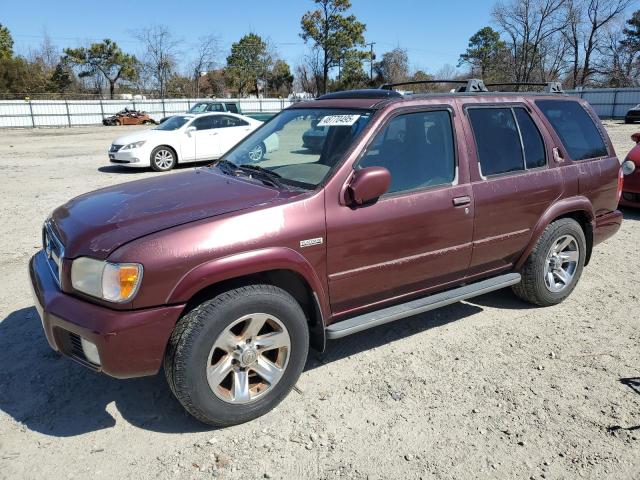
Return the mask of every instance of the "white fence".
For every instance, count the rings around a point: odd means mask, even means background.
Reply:
[[[569,91],[566,93],[579,96],[588,101],[600,118],[617,119],[623,119],[628,110],[640,103],[640,88],[605,88],[601,89],[587,89],[580,91]]]
[[[19,100],[0,100],[0,128],[35,127],[68,127],[101,124],[103,119],[126,108],[145,111],[157,121],[166,116],[185,112],[196,102],[209,99],[154,99],[152,100],[33,100],[29,101]],[[286,99],[219,99],[225,102],[239,102],[243,113],[276,113],[294,103]]]

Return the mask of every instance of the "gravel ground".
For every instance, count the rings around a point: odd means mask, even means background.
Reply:
[[[29,293],[26,269],[29,257],[39,248],[41,223],[53,208],[74,196],[100,187],[155,174],[109,167],[105,159],[107,145],[123,128],[94,128],[0,131],[1,206],[0,271],[5,287],[0,290],[0,478],[96,478],[183,479],[194,478],[469,478],[640,478],[640,260],[637,252],[640,236],[640,211],[627,210],[621,232],[598,248],[573,295],[559,307],[532,309],[504,290],[330,343],[324,355],[312,354],[296,389],[275,411],[253,422],[228,429],[211,430],[186,415],[165,384],[163,376],[122,381],[95,374],[49,350]],[[629,135],[640,128],[611,122],[606,125],[622,157],[631,148]]]

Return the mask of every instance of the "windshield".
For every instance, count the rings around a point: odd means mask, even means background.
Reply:
[[[276,173],[282,182],[306,188],[314,188],[325,180],[331,171],[341,160],[343,155],[371,118],[372,110],[340,109],[315,109],[309,108],[284,110],[268,123],[247,137],[234,149],[222,158],[240,167],[247,166],[257,167]]]
[[[202,113],[206,111],[209,104],[210,103],[197,103],[187,111],[189,112],[187,113]]]
[[[193,117],[181,116],[173,116],[168,119],[159,125],[154,128],[157,130],[163,130],[167,131],[176,130],[183,126],[187,122]]]

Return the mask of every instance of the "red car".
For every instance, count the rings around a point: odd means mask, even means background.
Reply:
[[[640,208],[640,131],[631,137],[634,142],[636,142],[636,146],[629,152],[623,165],[624,177],[622,193],[620,201],[620,205],[624,206]]]
[[[304,367],[309,347],[324,350],[326,339],[336,339],[509,286],[519,298],[538,306],[552,306],[565,300],[575,288],[596,246],[619,231],[623,215],[617,210],[623,170],[603,126],[585,100],[559,93],[543,94],[488,92],[481,80],[469,80],[455,93],[404,96],[389,88],[334,93],[287,108],[244,139],[211,166],[109,187],[79,196],[53,211],[43,227],[43,249],[30,260],[30,273],[35,302],[50,346],[91,369],[121,378],[156,374],[163,366],[169,386],[187,411],[202,421],[221,426],[245,422],[268,412],[290,392]],[[303,147],[303,134],[314,125],[327,129],[322,147],[317,153]],[[281,148],[253,162],[250,152],[277,133]]]

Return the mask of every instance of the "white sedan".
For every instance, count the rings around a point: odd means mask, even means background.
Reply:
[[[156,171],[168,171],[178,163],[183,163],[213,160],[219,158],[246,136],[261,126],[263,122],[242,115],[225,112],[194,115],[186,114],[174,116],[152,129],[138,132],[117,138],[110,147],[108,153],[111,163],[134,167],[150,167]],[[260,161],[266,153],[277,150],[279,146],[278,135],[271,135],[263,143],[252,150],[249,154],[250,159],[255,162]]]

